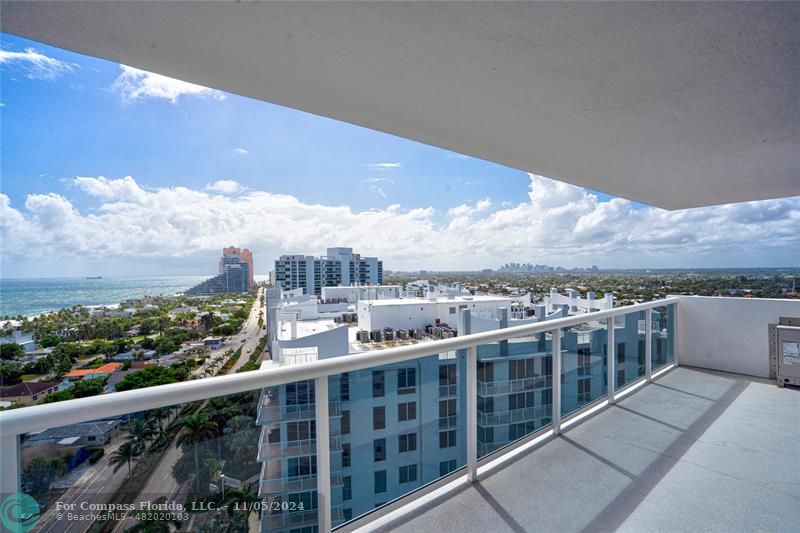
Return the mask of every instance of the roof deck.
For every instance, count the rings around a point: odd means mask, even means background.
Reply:
[[[800,391],[775,387],[774,382],[732,374],[679,367],[649,385],[638,390],[589,419],[563,430],[561,435],[523,453],[481,477],[479,482],[430,501],[410,517],[389,522],[382,529],[413,532],[428,531],[666,531],[785,531],[797,528],[800,516]]]

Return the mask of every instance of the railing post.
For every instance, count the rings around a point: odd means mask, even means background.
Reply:
[[[330,442],[329,419],[328,376],[323,376],[315,379],[315,386],[316,444],[317,479],[318,507],[318,529],[320,533],[329,533],[332,527],[331,520],[331,494],[330,469]]]
[[[19,446],[19,436],[12,433],[0,435],[0,451],[0,473],[0,495],[4,498],[13,493],[21,492],[20,479]]]
[[[645,372],[646,382],[649,383],[652,381],[652,310],[648,308],[645,312]]]
[[[607,400],[609,405],[613,405],[615,401],[615,393],[616,371],[615,367],[616,359],[616,349],[614,325],[615,320],[613,316],[606,319],[607,327],[607,348],[606,352],[607,366],[607,388],[608,396]]]
[[[552,403],[552,426],[554,435],[559,435],[561,426],[561,376],[562,368],[561,345],[561,328],[557,328],[551,332],[552,338]]]
[[[467,411],[466,422],[467,426],[466,439],[467,463],[467,477],[469,482],[473,483],[478,480],[477,469],[478,452],[477,433],[477,346],[472,345],[467,349],[466,368],[467,366],[466,377],[466,401]]]

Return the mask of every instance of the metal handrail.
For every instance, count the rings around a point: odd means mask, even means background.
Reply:
[[[370,351],[314,361],[306,364],[287,366],[195,380],[54,403],[27,407],[0,413],[0,432],[6,437],[63,425],[89,421],[221,396],[252,391],[258,389],[407,361],[443,352],[452,351],[573,326],[589,321],[594,321],[677,303],[679,298],[671,297],[664,299],[607,310],[561,318],[423,343],[396,347],[378,351]]]

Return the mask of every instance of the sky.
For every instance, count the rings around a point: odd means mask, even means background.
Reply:
[[[676,211],[666,211],[342,122],[176,80],[0,32],[0,278],[15,277],[214,274],[222,246],[243,246],[253,250],[256,274],[267,274],[277,256],[284,253],[323,254],[327,247],[347,245],[363,255],[381,257],[387,270],[472,270],[497,267],[513,261],[576,267],[635,268],[799,266],[800,262],[800,197]]]

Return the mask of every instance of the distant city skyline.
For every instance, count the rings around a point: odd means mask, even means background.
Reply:
[[[0,33],[0,103],[2,143],[0,195],[0,277],[95,276],[212,274],[222,246],[245,246],[253,252],[256,276],[265,276],[281,254],[313,254],[330,246],[352,247],[365,255],[381,257],[387,271],[497,269],[506,262],[536,263],[567,267],[638,268],[779,267],[800,265],[800,197],[669,212],[363,128],[184,82]]]

